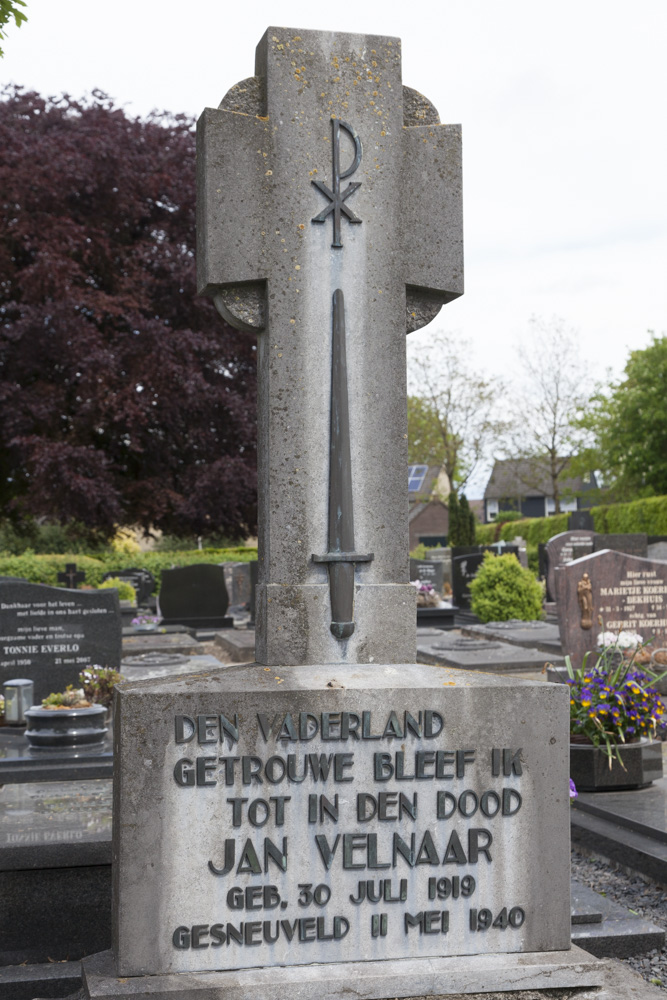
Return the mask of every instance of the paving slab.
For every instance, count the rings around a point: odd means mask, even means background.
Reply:
[[[418,636],[417,655],[418,662],[452,667],[467,670],[477,670],[496,673],[512,673],[541,670],[548,660],[562,664],[562,657],[549,657],[544,652],[534,648],[524,648],[493,639],[480,639],[462,635],[456,632],[448,632],[431,639],[427,637],[423,641]]]
[[[213,643],[227,654],[234,663],[255,662],[255,628],[246,629],[231,629],[215,632],[212,638]]]
[[[502,622],[489,622],[485,624],[465,625],[460,627],[464,635],[485,639],[495,639],[522,647],[535,649],[562,656],[562,650],[558,625],[554,622],[509,620]]]
[[[572,942],[598,957],[623,958],[662,948],[665,942],[665,930],[577,881],[572,879],[571,903],[572,907]]]
[[[122,658],[143,653],[166,652],[195,655],[197,650],[201,650],[200,644],[187,632],[180,632],[173,634],[154,633],[136,634],[122,638]]]

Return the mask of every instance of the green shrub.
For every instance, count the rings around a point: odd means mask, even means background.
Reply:
[[[522,567],[514,555],[510,554],[498,556],[486,552],[484,560],[476,576],[471,582],[470,586],[472,611],[484,622],[517,619],[528,621],[541,618],[542,613],[542,588],[530,570]]]
[[[111,577],[101,583],[97,589],[117,589],[119,600],[128,600],[136,603],[136,591],[128,581],[120,579],[116,577]]]

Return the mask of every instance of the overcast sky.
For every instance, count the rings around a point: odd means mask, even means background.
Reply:
[[[513,346],[526,332],[530,315],[558,316],[579,330],[581,351],[601,375],[609,365],[620,372],[630,349],[648,344],[647,329],[667,333],[667,89],[666,72],[667,4],[664,0],[459,0],[453,2],[389,4],[365,0],[339,5],[260,0],[230,4],[214,0],[113,0],[28,0],[26,25],[8,28],[0,77],[50,95],[66,91],[77,97],[99,87],[139,116],[154,108],[198,115],[205,106],[216,106],[228,88],[254,71],[254,47],[268,25],[387,34],[403,38],[403,82],[425,93],[439,110],[442,121],[463,124],[466,294],[444,308],[434,325],[473,340],[479,361],[506,374],[514,364]],[[428,338],[429,327],[412,337]]]

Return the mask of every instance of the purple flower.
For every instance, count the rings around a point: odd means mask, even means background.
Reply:
[[[570,799],[578,797],[578,793],[574,782],[570,777],[569,782],[569,795]]]

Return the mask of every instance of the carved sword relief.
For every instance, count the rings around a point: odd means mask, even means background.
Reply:
[[[333,294],[333,335],[331,391],[328,550],[327,554],[311,556],[314,562],[328,564],[331,603],[331,632],[338,639],[348,639],[354,631],[354,572],[356,563],[373,561],[373,554],[359,554],[354,552],[354,529],[351,469],[349,410],[348,403],[344,298],[342,290],[338,289]]]

